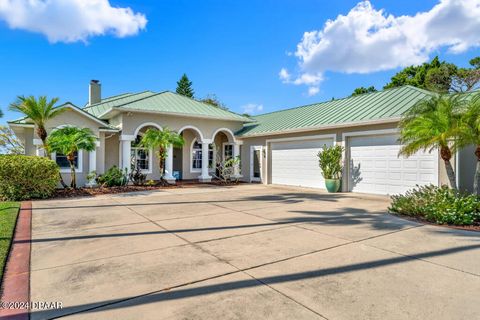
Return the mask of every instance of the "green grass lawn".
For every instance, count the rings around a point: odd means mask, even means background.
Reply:
[[[0,280],[2,279],[3,275],[4,268],[9,251],[15,225],[17,217],[19,211],[20,203],[16,202],[0,202]]]

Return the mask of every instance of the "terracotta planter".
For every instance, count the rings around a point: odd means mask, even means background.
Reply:
[[[341,184],[341,180],[339,179],[325,179],[325,184],[326,188],[329,193],[335,193],[339,191]]]

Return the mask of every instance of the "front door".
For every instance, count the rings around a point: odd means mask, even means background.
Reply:
[[[261,174],[262,168],[261,164],[262,154],[262,146],[251,146],[250,153],[250,181],[253,182],[261,182],[262,180],[262,172]]]

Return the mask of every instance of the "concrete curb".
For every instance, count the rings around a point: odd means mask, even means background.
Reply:
[[[7,319],[22,320],[29,319],[29,311],[27,308],[30,298],[30,273],[31,229],[32,205],[30,201],[26,201],[21,203],[20,211],[17,220],[15,232],[10,253],[7,262],[3,280],[0,310],[0,319]]]

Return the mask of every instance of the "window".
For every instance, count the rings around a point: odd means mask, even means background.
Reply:
[[[149,155],[149,150],[144,148],[138,148],[136,147],[131,149],[131,166],[132,170],[139,169],[143,171],[149,171],[150,166]]]
[[[228,160],[232,158],[233,158],[233,144],[224,144],[224,160]]]
[[[192,152],[191,150],[192,158],[192,170],[195,171],[200,171],[202,167],[202,144],[200,143],[195,139],[192,145]],[[209,144],[209,168],[212,169],[214,168],[214,151],[213,144]]]
[[[51,159],[56,162],[60,169],[61,174],[62,173],[70,173],[70,164],[68,161],[66,156],[60,153],[53,152],[52,154],[51,152]],[[83,164],[82,163],[83,154],[82,150],[78,150],[80,151],[74,153],[74,163],[75,169],[77,173],[82,173]]]
[[[139,144],[141,139],[141,135],[138,135],[135,141],[132,142],[131,155],[131,168],[132,170],[136,170],[137,168],[145,172],[150,172],[150,150],[146,148],[140,147]]]
[[[68,160],[67,159],[66,155],[60,154],[61,153],[56,153],[55,156],[55,160],[58,166],[62,169],[70,169],[70,164]],[[74,155],[74,165],[77,170],[78,168],[78,152],[75,152]]]
[[[192,169],[201,169],[202,165],[202,146],[196,141],[194,141],[192,148]]]

